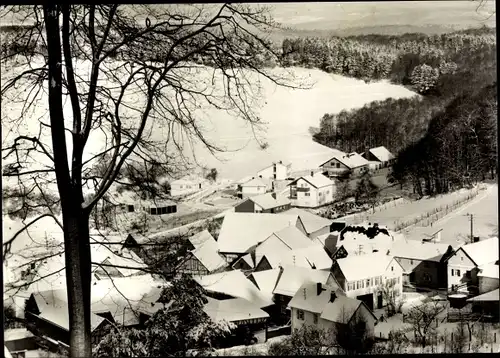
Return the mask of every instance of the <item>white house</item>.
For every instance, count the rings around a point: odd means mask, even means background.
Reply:
[[[477,293],[479,289],[478,275],[479,267],[485,265],[497,262],[499,258],[498,249],[498,237],[486,239],[474,243],[466,244],[457,249],[454,254],[447,259],[447,269],[448,273],[447,278],[448,289],[452,291],[460,291]]]
[[[314,208],[334,202],[334,196],[336,189],[335,183],[325,176],[321,174],[315,174],[311,171],[311,175],[300,177],[290,183],[290,198],[293,206],[301,207]]]
[[[257,174],[260,177],[269,179],[274,180],[285,180],[290,177],[291,169],[291,163],[286,163],[281,160],[277,162],[274,162],[269,166],[258,171]]]
[[[193,175],[188,175],[170,183],[171,189],[171,197],[180,196],[191,194],[200,191],[204,189],[208,186],[209,181],[199,176]]]
[[[369,162],[359,154],[354,152],[347,154],[336,155],[327,161],[320,165],[320,166],[325,174],[326,172],[329,177],[345,176],[348,175],[357,176],[369,170]]]
[[[311,283],[307,282],[302,285],[287,306],[291,309],[291,321],[292,331],[298,330],[304,326],[311,326],[322,330],[333,331],[337,328],[339,324],[350,324],[356,322],[356,318],[360,318],[366,323],[367,337],[373,337],[375,323],[377,319],[373,313],[364,302],[353,298],[347,297],[339,290],[333,290],[324,286],[320,282],[316,283]]]
[[[270,188],[270,186],[267,179],[261,178],[253,178],[250,180],[238,185],[238,196],[241,198],[245,198],[258,195],[262,195],[266,193]]]
[[[382,286],[392,286],[395,294],[401,296],[402,294],[403,272],[403,267],[396,261],[394,257],[383,253],[377,252],[377,253],[355,256],[350,255],[346,258],[338,259],[333,269],[333,273],[335,278],[348,297],[355,298],[363,301],[370,309],[377,308],[381,308],[387,304],[382,293]]]
[[[378,169],[386,167],[391,165],[395,162],[395,157],[387,148],[383,146],[372,148],[363,153],[363,157],[371,163],[373,162],[378,163],[377,167],[373,169]]]

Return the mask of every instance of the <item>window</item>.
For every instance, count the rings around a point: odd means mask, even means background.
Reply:
[[[150,208],[150,211],[151,215],[156,215],[157,211],[156,208]]]
[[[461,277],[460,276],[460,270],[456,270],[457,274],[457,276]]]
[[[370,287],[370,279],[367,279],[365,284],[366,286],[365,285],[366,288]]]
[[[361,281],[357,281],[356,284],[356,289],[360,289],[361,287]]]
[[[379,277],[375,277],[375,285],[379,285],[380,281],[379,283]]]
[[[128,212],[134,212],[134,205],[128,205]]]
[[[451,276],[454,276],[454,269],[451,269]]]
[[[318,314],[314,313],[316,314],[313,314],[313,318],[314,324],[317,324],[318,322]]]
[[[336,168],[340,168],[340,164],[338,163],[336,163]]]
[[[305,193],[305,196],[309,197],[310,195],[310,193]]]
[[[394,267],[392,265],[391,267],[391,271],[394,271]]]
[[[466,271],[465,275],[467,278],[471,278],[471,271]]]
[[[412,259],[410,261],[411,266],[412,265],[414,264],[414,263]]]
[[[463,255],[461,258],[461,261],[463,261]]]
[[[329,194],[329,190],[328,191],[327,189],[326,194]]]
[[[348,283],[348,291],[351,291],[355,289],[355,287],[354,283]]]
[[[302,320],[304,320],[304,311],[300,310],[297,310],[297,319]]]

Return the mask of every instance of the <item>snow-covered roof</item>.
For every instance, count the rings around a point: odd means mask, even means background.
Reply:
[[[175,180],[170,183],[171,185],[186,184],[195,184],[204,183],[208,181],[206,179],[196,175],[187,175],[179,179]]]
[[[317,174],[311,175],[301,176],[290,183],[287,185],[292,185],[296,183],[298,180],[302,179],[306,181],[316,188],[320,188],[332,185],[334,185],[334,182],[327,177],[320,173],[315,173]]]
[[[288,215],[280,214],[280,215],[264,213],[244,213],[230,212],[225,215],[219,234],[218,243],[220,252],[233,253],[245,253],[247,250],[268,238],[271,234],[288,226],[295,226],[298,219],[298,215]]]
[[[327,163],[333,159],[335,159],[347,166],[348,168],[352,169],[367,165],[368,165],[369,162],[359,154],[354,152],[350,153],[340,155],[336,155],[331,158],[327,161],[320,166],[322,166]]]
[[[248,181],[240,185],[243,187],[267,187],[267,185],[262,178],[254,178]]]
[[[279,268],[275,268],[275,269],[253,272],[251,275],[257,284],[260,291],[271,295],[275,288],[279,278],[280,272],[281,272]]]
[[[266,239],[263,243],[256,247],[255,252],[255,264],[258,265],[261,260],[265,257],[272,268],[277,268],[283,260],[283,257],[292,249],[281,240],[277,236],[273,235]]]
[[[263,209],[266,210],[274,208],[281,206],[289,205],[291,203],[289,199],[285,197],[277,195],[275,199],[270,192],[265,194],[259,195],[248,198],[247,199],[252,201]]]
[[[301,285],[287,306],[310,312],[317,313],[322,313],[327,303],[330,301],[332,292],[339,296],[346,296],[341,290],[337,289],[332,290],[332,289],[322,284],[322,289],[320,294],[318,295],[318,290],[316,282],[306,282]]]
[[[211,292],[224,294],[236,298],[243,298],[251,302],[252,302],[260,308],[269,306],[273,304],[272,295],[266,294],[258,290],[258,288],[246,278],[246,276],[239,270],[234,270],[203,276],[194,276],[194,278],[206,291]]]
[[[188,239],[195,249],[196,248],[201,247],[205,242],[211,240],[216,241],[207,229],[204,230],[195,234],[188,238]]]
[[[315,269],[288,265],[283,267],[283,272],[276,287],[273,292],[275,294],[279,294],[291,297],[293,297],[302,284],[309,282],[320,282],[325,285],[331,274],[329,271],[317,270]]]
[[[4,357],[7,358],[12,358],[12,356],[10,352],[6,346],[4,344]]]
[[[50,291],[45,291],[34,293],[33,296],[36,302],[39,312],[39,316],[45,320],[55,324],[69,331],[69,320],[68,305],[66,299],[66,290],[52,290]],[[105,319],[93,313],[91,315],[91,329],[92,331],[99,326],[99,324]]]
[[[384,162],[394,159],[395,157],[387,148],[383,146],[379,146],[371,149],[369,151],[372,155],[378,159],[379,161]]]
[[[420,260],[425,261],[429,261],[440,262],[443,256],[448,250],[451,246],[449,244],[433,243],[429,243],[413,240],[409,240],[407,241],[401,241],[395,242],[389,250],[391,255],[395,257]]]
[[[212,237],[207,239],[204,243],[200,245],[193,250],[191,252],[208,271],[211,272],[227,266],[227,262],[219,255],[218,250],[218,245],[216,241]]]
[[[292,250],[307,247],[313,245],[313,242],[305,235],[295,226],[288,226],[272,234],[277,237],[284,243]]]
[[[275,166],[273,165],[280,166],[284,166],[288,168],[290,168],[292,164],[291,162],[285,161],[277,161],[259,170],[258,172],[261,172],[269,168]]]
[[[499,244],[497,236],[493,238],[485,239],[474,243],[466,244],[460,247],[457,251],[461,249],[472,259],[477,266],[481,266],[489,263],[493,263],[499,260],[498,246]]]
[[[292,265],[310,268],[315,268],[319,270],[329,270],[331,267],[333,262],[332,260],[325,251],[323,247],[319,245],[314,244],[308,247],[292,250],[283,254],[282,256],[281,263],[282,266],[287,265]]]
[[[218,300],[208,297],[207,296],[208,302],[203,309],[212,320],[217,321],[223,320],[235,323],[246,320],[255,319],[269,318],[269,314],[261,309],[253,303],[243,298],[237,298],[222,300]]]
[[[350,282],[373,277],[384,275],[392,261],[396,265],[400,265],[394,260],[393,256],[387,255],[381,252],[358,255],[350,255],[345,258],[339,259],[336,261],[346,280]]]
[[[490,263],[479,267],[480,271],[477,276],[500,279],[499,278],[499,265],[494,263]]]
[[[280,215],[286,214],[291,215],[291,214],[299,216],[302,222],[307,233],[309,234],[324,228],[330,226],[333,221],[312,213],[306,210],[297,208],[292,208]]]
[[[496,289],[491,291],[477,296],[469,299],[466,301],[471,302],[497,302],[500,300],[499,289],[499,288]]]
[[[11,341],[34,337],[34,335],[32,332],[25,328],[11,328],[9,329],[5,329],[4,332],[4,341]]]
[[[380,232],[372,238],[369,238],[365,233],[361,233],[353,230],[345,230],[342,234],[336,244],[338,248],[342,245],[349,255],[355,255],[368,254],[376,251],[385,253],[392,248],[395,243],[401,240],[404,241],[402,236],[396,237]]]

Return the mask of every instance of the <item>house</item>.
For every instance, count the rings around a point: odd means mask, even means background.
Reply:
[[[355,323],[358,319],[363,320],[366,324],[366,333],[368,337],[374,338],[374,327],[377,320],[371,309],[362,301],[339,294],[337,290],[333,290],[323,286],[321,282],[315,283],[307,282],[302,285],[288,304],[291,310],[291,319],[292,331],[297,331],[305,325],[327,331],[334,332],[338,325]]]
[[[140,211],[146,212],[147,214],[154,215],[161,215],[173,213],[177,213],[177,203],[170,200],[160,199],[141,199],[135,194],[129,191],[124,191],[120,193],[116,193],[112,195],[112,201],[116,203],[121,212],[126,213],[130,213]]]
[[[209,183],[207,179],[201,177],[196,175],[188,175],[173,181],[170,184],[171,189],[170,190],[171,196],[174,197],[182,196],[194,193],[202,190],[208,187]]]
[[[293,214],[299,216],[304,226],[307,236],[312,240],[321,235],[329,233],[333,230],[331,228],[332,220],[327,219],[303,209],[297,208],[293,208],[286,212],[288,214]]]
[[[235,212],[260,213],[279,213],[291,209],[291,202],[288,198],[279,196],[274,192],[272,193],[268,193],[247,198],[247,199],[235,206]]]
[[[447,278],[448,289],[452,291],[457,291],[474,293],[478,293],[479,289],[478,274],[480,266],[494,263],[499,260],[498,247],[498,237],[486,239],[474,243],[466,244],[458,248],[447,260],[448,271]]]
[[[307,247],[315,244],[306,235],[295,226],[288,226],[272,234],[260,244],[253,248],[245,255],[236,261],[233,265],[233,269],[241,269],[244,271],[252,270],[259,271],[267,270],[278,267],[284,258],[286,254],[293,250]]]
[[[264,168],[257,172],[258,177],[266,178],[274,180],[285,180],[290,177],[291,169],[291,163],[281,161],[274,162],[269,166]]]
[[[478,277],[479,295],[493,290],[499,288],[499,267],[498,262],[492,263],[481,266],[477,275]]]
[[[69,345],[70,336],[69,327],[68,305],[65,297],[66,293],[65,290],[53,290],[34,293],[30,296],[26,303],[25,313],[27,328],[35,332],[37,336],[45,336],[59,343],[60,341],[64,345]],[[91,332],[93,344],[98,343],[109,330],[111,326],[110,322],[106,319],[92,312],[91,317]]]
[[[348,154],[338,154],[334,156],[319,166],[322,168],[323,173],[329,177],[340,177],[351,176],[355,177],[360,175],[369,170],[369,164],[367,160],[357,153],[353,152]]]
[[[395,294],[400,296],[402,295],[403,267],[391,256],[380,252],[355,256],[350,255],[345,258],[336,260],[333,269],[333,274],[341,289],[345,292],[347,297],[356,298],[364,302],[370,309],[377,308],[381,308],[387,304],[386,300],[383,294],[383,288],[391,287]]]
[[[379,169],[387,167],[393,164],[395,160],[395,156],[384,146],[380,146],[378,147],[372,148],[368,150],[363,153],[363,157],[370,162],[375,162],[379,164],[375,169]]]
[[[220,253],[225,257],[227,262],[231,264],[238,258],[248,253],[259,244],[264,241],[272,234],[289,226],[294,226],[304,233],[304,227],[300,219],[297,215],[290,215],[282,214],[278,215],[265,213],[239,213],[229,212],[224,216],[217,242],[218,244]]]
[[[4,342],[5,346],[12,354],[16,355],[20,353],[22,354],[26,351],[37,350],[39,347],[36,341],[37,339],[35,335],[31,332],[25,328],[12,328],[8,329],[4,329]]]
[[[339,290],[338,294],[342,294],[339,285],[331,272],[324,270],[317,270],[315,269],[288,265],[281,268],[282,272],[279,278],[279,280],[273,292],[274,296],[274,300],[281,315],[281,319],[287,321],[290,319],[290,313],[288,305],[290,301],[304,283],[315,283],[319,282],[323,285],[327,286],[334,290]]]
[[[214,274],[202,276],[194,276],[195,281],[203,287],[207,293],[208,296],[217,299],[244,298],[260,308],[267,307],[273,305],[272,295],[262,292],[251,282],[246,278],[242,271],[238,270],[233,270]]]
[[[241,198],[245,198],[253,196],[265,194],[267,191],[272,189],[272,182],[267,179],[259,177],[258,178],[252,177],[252,179],[238,185],[237,190],[237,196]]]
[[[400,241],[396,243],[390,248],[389,252],[404,269],[403,278],[403,285],[410,285],[417,289],[446,289],[447,285],[447,273],[446,260],[454,251],[450,244],[430,243],[409,240],[407,241]]]
[[[334,196],[336,189],[335,183],[322,174],[311,172],[311,174],[306,176],[302,176],[296,179],[289,184],[290,190],[290,198],[293,206],[299,207],[314,208],[334,202]]]
[[[472,312],[479,313],[483,315],[483,319],[489,318],[492,322],[498,322],[499,318],[500,308],[500,303],[499,288],[493,290],[471,298],[467,299],[467,303],[471,303],[472,307],[471,308]]]
[[[248,300],[241,298],[236,298],[221,300],[214,299],[210,297],[207,297],[208,303],[205,304],[203,311],[215,322],[224,320],[224,321],[233,323],[237,326],[243,325],[252,327],[261,326],[266,323],[269,318],[269,314]]]
[[[274,269],[250,273],[246,278],[255,285],[259,290],[261,292],[269,297],[273,297],[273,292],[280,278],[283,271],[279,268]],[[273,324],[279,324],[280,322],[281,311],[279,306],[275,304],[271,306],[263,308],[270,316],[269,322]]]
[[[185,259],[177,266],[176,271],[179,274],[185,273],[195,275],[206,275],[223,271],[228,266],[227,263],[222,256],[220,256],[218,252],[219,248],[217,243],[207,229],[187,239],[193,247],[187,254]]]

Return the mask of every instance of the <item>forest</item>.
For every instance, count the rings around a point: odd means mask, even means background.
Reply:
[[[378,50],[371,51],[371,56],[377,57],[381,67],[383,61],[377,54],[397,53],[389,70],[383,73],[385,77],[393,82],[409,86],[422,95],[411,98],[393,99],[370,103],[359,109],[332,114],[326,114],[320,119],[319,130],[312,131],[314,140],[324,145],[348,152],[363,152],[367,149],[382,145],[399,156],[394,174],[401,181],[410,180],[416,184],[416,189],[421,195],[445,192],[455,187],[460,187],[474,180],[481,180],[486,176],[495,172],[496,154],[496,69],[496,49],[492,29],[482,28],[429,37],[421,34],[408,34],[400,36],[383,36],[379,35],[361,36],[344,40],[354,51],[352,58],[359,59],[361,44],[371,42],[369,47]],[[449,141],[453,137],[458,143],[447,142],[445,151],[442,147],[444,138]],[[372,75],[354,71],[359,78]],[[381,72],[375,71],[375,76],[369,79],[377,79]],[[421,156],[422,160],[416,160],[424,151],[427,156]],[[461,135],[469,139],[462,142]],[[358,64],[363,62],[351,60]]]

